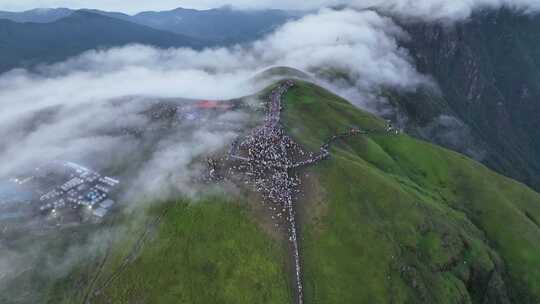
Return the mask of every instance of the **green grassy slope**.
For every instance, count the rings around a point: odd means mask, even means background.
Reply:
[[[483,166],[458,154],[411,138],[405,135],[357,137],[340,143],[332,149],[332,159],[307,170],[313,180],[310,184],[320,187],[316,194],[310,193],[300,202],[303,216],[302,244],[305,261],[306,303],[539,303],[540,296],[540,196],[525,186],[494,173]],[[296,139],[312,149],[317,149],[326,137],[354,125],[366,128],[383,128],[384,122],[371,115],[361,112],[344,100],[310,84],[302,83],[288,93],[284,118],[286,126]]]
[[[300,229],[306,299],[307,303],[540,303],[540,196],[523,185],[499,175],[461,155],[404,135],[370,135],[343,140],[332,147],[332,158],[305,170],[305,190],[299,201]],[[154,207],[153,212],[169,211],[135,260],[91,303],[293,303],[286,246],[260,222],[267,218],[255,198],[238,199],[223,193],[198,202],[180,201]],[[314,85],[298,81],[298,85],[287,93],[283,121],[286,129],[308,149],[317,150],[326,138],[353,126],[383,130],[386,124],[377,117],[359,110],[346,101]],[[78,303],[89,292],[99,260],[76,270],[49,293],[49,303]],[[134,224],[126,226],[128,237],[115,242],[101,273],[92,286],[101,286],[127,255],[145,225],[130,219]]]
[[[218,197],[214,197],[196,202],[185,200],[154,207],[151,213],[155,216],[167,210],[162,221],[135,260],[99,295],[93,298],[91,303],[240,303],[288,303],[292,301],[284,245],[263,231],[253,218],[251,207],[246,203]],[[56,285],[56,289],[50,292],[49,303],[80,303],[87,292],[90,280],[95,274],[97,267],[93,266],[92,272],[87,269],[76,269],[70,277]],[[133,241],[128,237],[115,245],[102,272],[94,286],[101,286],[118,268],[123,258],[127,256],[133,245]],[[142,225],[138,224],[128,233],[136,238],[140,235]],[[83,281],[82,285],[76,286],[76,281]]]

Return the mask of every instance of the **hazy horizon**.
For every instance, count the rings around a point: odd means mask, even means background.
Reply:
[[[132,15],[142,12],[149,11],[165,11],[180,8],[202,10],[214,9],[229,6],[239,9],[302,9],[312,7],[312,3],[308,6],[301,3],[292,5],[282,1],[274,2],[262,2],[255,4],[248,1],[230,1],[212,0],[194,1],[196,0],[180,1],[168,0],[156,2],[157,1],[137,1],[137,3],[128,2],[121,2],[110,0],[101,0],[93,1],[77,0],[73,1],[65,0],[47,0],[43,1],[25,0],[21,1],[8,0],[0,2],[0,11],[17,12],[22,12],[37,9],[51,9],[66,8],[74,10],[83,9],[95,9],[107,11],[121,12]],[[316,4],[318,6],[323,6],[328,2],[319,0]]]

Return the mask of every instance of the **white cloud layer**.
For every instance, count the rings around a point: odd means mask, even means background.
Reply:
[[[407,18],[416,18],[422,20],[460,20],[469,17],[473,11],[480,9],[495,9],[505,7],[526,12],[535,12],[540,10],[540,0],[352,0],[350,1],[343,1],[344,4],[349,4],[354,7],[359,8],[377,8],[390,13]]]
[[[328,85],[340,89],[357,104],[364,105],[383,87],[413,89],[427,82],[426,77],[417,74],[405,51],[397,46],[396,38],[406,36],[390,19],[369,11],[339,10],[325,10],[287,24],[266,38],[246,47],[208,49],[201,52],[189,49],[175,49],[163,50],[137,45],[102,51],[91,51],[62,63],[42,67],[40,74],[16,70],[0,76],[0,124],[0,174],[16,171],[20,167],[50,159],[99,160],[99,167],[107,167],[106,160],[113,162],[124,155],[133,156],[132,150],[137,150],[137,143],[128,137],[112,137],[102,133],[104,129],[117,129],[121,127],[144,128],[148,121],[138,114],[148,105],[148,98],[132,98],[133,102],[111,107],[110,100],[132,96],[148,96],[152,98],[229,99],[251,94],[261,89],[264,84],[254,86],[249,80],[258,72],[272,66],[288,66],[317,74],[322,70],[335,71],[347,75],[347,83],[327,81]],[[238,116],[222,118],[235,128],[218,130],[211,122],[197,130],[179,130],[175,141],[168,138],[156,144],[158,152],[141,167],[143,179],[181,187],[186,181],[178,172],[188,176],[191,160],[223,146],[234,137],[234,132],[245,118]],[[57,109],[49,118],[41,113],[51,108]],[[162,193],[164,189],[153,189],[152,193]],[[163,182],[172,176],[173,181]],[[34,127],[27,126],[29,120]]]

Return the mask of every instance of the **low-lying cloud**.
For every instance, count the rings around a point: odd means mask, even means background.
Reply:
[[[367,94],[382,86],[412,88],[426,82],[426,78],[416,72],[406,51],[398,46],[396,39],[406,38],[406,34],[389,19],[371,11],[359,11],[349,10],[335,11],[325,9],[316,14],[310,15],[298,21],[288,23],[266,38],[246,47],[208,49],[199,52],[189,49],[178,49],[160,50],[144,46],[130,46],[104,51],[91,51],[71,60],[51,66],[43,67],[39,74],[16,70],[0,77],[0,102],[11,110],[0,113],[0,122],[12,117],[14,112],[25,113],[31,109],[60,104],[73,104],[98,101],[129,95],[148,95],[160,97],[172,97],[226,99],[249,94],[261,88],[249,85],[248,80],[257,72],[272,66],[288,66],[315,73],[325,69],[346,74],[350,82]]]
[[[537,12],[540,8],[540,1],[536,0],[389,0],[353,0],[351,1],[342,1],[342,4],[361,9],[371,8],[375,8],[383,12],[391,14],[398,17],[413,18],[419,21],[454,21],[466,19],[475,11],[483,9],[498,9],[504,7],[527,13]]]
[[[325,74],[321,82],[341,92],[358,105],[364,106],[375,99],[381,87],[389,87],[406,90],[413,89],[429,82],[428,78],[416,72],[406,51],[398,46],[397,39],[405,39],[406,35],[393,21],[372,11],[336,10],[325,9],[317,13],[287,24],[269,36],[248,46],[202,50],[174,49],[163,50],[141,45],[134,45],[108,50],[90,51],[78,57],[50,66],[43,66],[38,73],[18,70],[0,76],[0,105],[4,109],[0,114],[0,174],[14,171],[18,167],[31,163],[36,157],[48,159],[62,158],[87,159],[86,155],[96,155],[97,160],[101,151],[114,151],[113,155],[127,153],[136,148],[130,139],[117,138],[97,133],[102,129],[125,127],[144,128],[147,121],[137,113],[143,110],[142,102],[137,100],[112,107],[109,101],[128,96],[144,96],[153,98],[228,99],[249,95],[261,89],[266,83],[253,84],[250,79],[259,72],[271,66],[288,66],[318,75]],[[21,124],[29,120],[38,125],[29,129]],[[167,167],[175,167],[173,163],[167,161]],[[185,164],[190,162],[177,159],[179,163]],[[230,138],[218,134],[216,138]],[[47,113],[53,108],[58,108],[52,113]],[[207,142],[200,135],[201,142]]]

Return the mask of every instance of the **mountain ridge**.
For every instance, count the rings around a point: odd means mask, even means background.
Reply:
[[[540,238],[540,229],[535,223],[540,215],[540,195],[522,184],[498,174],[484,166],[460,154],[404,135],[396,136],[373,135],[344,141],[331,150],[332,159],[308,171],[310,176],[316,175],[323,196],[312,196],[300,202],[305,214],[303,247],[306,273],[306,301],[323,302],[372,302],[376,294],[382,302],[447,303],[465,302],[480,303],[536,303],[540,296],[540,290],[536,284],[540,276],[540,271],[535,270],[540,261],[533,252],[539,252],[540,248],[531,240]],[[295,139],[314,150],[327,136],[351,125],[372,129],[385,124],[382,120],[356,110],[348,102],[315,86],[301,83],[289,93],[285,113],[286,127]],[[334,271],[323,265],[337,256],[332,263]],[[339,296],[331,290],[340,290]],[[508,225],[501,227],[502,220]],[[357,290],[359,284],[365,288]]]
[[[85,9],[73,10],[65,8],[49,9],[45,11],[37,9],[21,12],[6,12],[0,11],[0,19],[7,19],[18,22],[50,23],[66,17],[78,11],[85,11],[139,24],[150,27],[155,29],[198,38],[202,40],[207,40],[227,44],[243,43],[255,40],[289,20],[296,18],[300,13],[274,9],[258,10],[239,10],[228,7],[224,7],[204,10],[186,9],[180,7],[172,10],[156,11],[144,11],[133,15],[117,12],[112,12],[94,9]]]
[[[198,49],[212,44],[202,40],[158,30],[121,20],[85,11],[78,11],[66,17],[49,23],[18,23],[4,19],[0,20],[0,73],[13,68],[31,68],[36,65],[57,62],[79,54],[90,49],[114,47],[134,43],[146,44],[164,48],[173,47],[190,47]]]
[[[23,23],[27,22],[38,23],[49,23],[68,16],[72,14],[75,11],[67,8],[55,8],[51,9],[45,8],[38,8],[34,9],[21,12],[0,11],[0,19],[7,19],[16,22]]]

